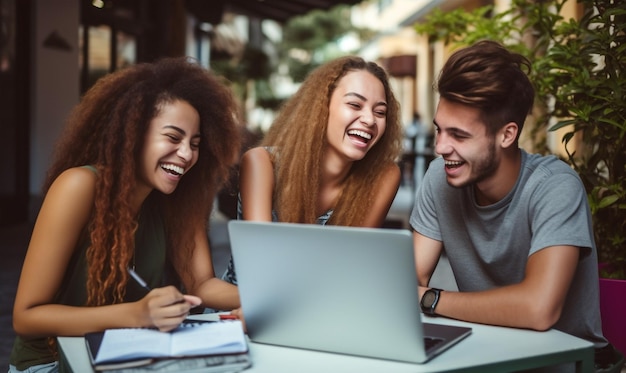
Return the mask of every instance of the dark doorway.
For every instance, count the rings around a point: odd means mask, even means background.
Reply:
[[[30,24],[31,0],[0,0],[0,130],[2,134],[3,144],[0,148],[0,169],[2,173],[0,180],[0,225],[24,222],[28,219],[29,203],[29,133],[30,119],[29,115],[30,59]]]

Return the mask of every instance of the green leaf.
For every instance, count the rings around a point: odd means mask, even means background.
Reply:
[[[597,206],[599,209],[605,208],[613,204],[617,201],[619,200],[619,196],[615,195],[611,195],[601,199]]]

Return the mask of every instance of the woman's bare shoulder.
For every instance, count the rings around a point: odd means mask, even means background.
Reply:
[[[400,175],[400,168],[397,163],[394,162],[390,162],[384,166],[383,167],[381,172],[384,178],[395,178],[397,177],[399,181]]]
[[[48,193],[49,195],[58,196],[64,196],[69,197],[73,196],[77,198],[86,197],[93,197],[98,176],[94,170],[86,167],[73,167],[62,172],[53,182]]]
[[[79,186],[84,183],[93,183],[97,180],[98,176],[96,170],[90,167],[72,167],[62,172],[53,183],[60,183],[72,185],[77,184]]]
[[[241,162],[243,164],[250,164],[256,167],[272,165],[271,155],[269,150],[264,147],[255,147],[248,150],[243,154]]]

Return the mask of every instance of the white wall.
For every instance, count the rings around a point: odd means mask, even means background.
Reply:
[[[79,101],[78,34],[79,24],[79,6],[77,0],[56,0],[54,1],[37,1],[33,3],[34,44],[32,54],[31,111],[30,158],[30,195],[39,195],[51,157],[55,143],[70,111]],[[44,47],[44,41],[54,31],[71,46],[71,51]]]

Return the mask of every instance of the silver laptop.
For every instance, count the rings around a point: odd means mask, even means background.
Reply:
[[[228,224],[231,247],[238,280],[240,296],[249,338],[253,342],[416,363],[425,362],[471,333],[471,328],[422,323],[418,295],[412,236],[408,230],[359,228],[281,223],[266,223],[232,220]]]

